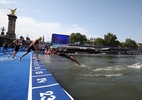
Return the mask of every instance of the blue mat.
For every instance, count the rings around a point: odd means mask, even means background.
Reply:
[[[54,78],[51,73],[47,70],[40,60],[37,61],[35,60],[35,56],[30,53],[23,58],[21,62],[17,59],[24,53],[22,52],[17,52],[19,53],[15,56],[15,60],[11,60],[11,59],[6,57],[9,55],[1,55],[0,58],[0,69],[1,73],[0,76],[1,81],[0,82],[0,100],[73,100],[73,99],[60,85]]]
[[[28,86],[30,86],[29,91],[29,95],[28,99],[31,100],[31,99],[34,100],[73,100],[73,99],[60,85],[54,78],[51,73],[47,70],[40,60],[35,60],[35,56],[33,56],[32,58],[31,69],[30,67],[30,72],[32,76],[30,78],[30,84],[32,84]]]
[[[11,60],[11,58],[6,57],[9,55],[1,55],[0,58],[0,69],[1,73],[0,74],[0,100],[27,100],[27,95],[29,94],[27,94],[29,82],[28,83],[29,77],[30,55],[31,55],[30,53],[26,56],[24,57],[22,61],[19,61],[18,58],[19,57],[24,53],[19,53],[15,56],[15,60]]]

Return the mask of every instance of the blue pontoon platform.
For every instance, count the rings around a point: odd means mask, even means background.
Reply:
[[[30,53],[23,58],[22,61],[19,61],[18,58],[19,57],[24,53],[22,52],[20,52],[16,55],[15,60],[11,60],[11,59],[6,57],[9,55],[0,54],[0,72],[1,70],[0,77],[1,81],[0,82],[0,100],[74,100],[61,86],[55,79],[52,75],[46,68],[43,63],[39,60],[35,60],[35,55],[34,55],[31,53]]]

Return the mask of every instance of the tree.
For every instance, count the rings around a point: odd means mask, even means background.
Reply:
[[[138,47],[142,49],[142,43],[138,43]]]
[[[71,33],[70,38],[70,43],[78,43],[82,44],[86,42],[87,40],[86,36],[79,33]]]
[[[126,47],[126,42],[121,42],[120,45],[122,47]]]
[[[100,38],[98,38],[94,40],[94,44],[100,46],[104,46],[105,44],[105,43],[104,39]]]
[[[106,34],[108,35],[104,35],[104,39],[106,47],[107,46],[111,46],[116,47],[120,45],[120,43],[117,39],[116,35],[115,35],[111,33]]]
[[[131,48],[132,49],[136,49],[138,47],[137,43],[133,40],[132,40],[129,38],[128,37],[125,41],[125,47]]]
[[[89,44],[93,44],[93,41],[89,39],[87,39],[86,43]]]

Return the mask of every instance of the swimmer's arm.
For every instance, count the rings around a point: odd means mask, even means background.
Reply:
[[[72,56],[70,56],[70,59],[74,61],[79,65],[82,65]]]
[[[17,39],[12,42],[15,43],[17,46],[18,44],[18,40]]]
[[[16,43],[17,40],[14,40],[13,43]]]
[[[59,55],[59,53],[55,51],[52,51],[54,54]]]

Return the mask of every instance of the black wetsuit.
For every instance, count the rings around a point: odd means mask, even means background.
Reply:
[[[20,40],[17,39],[15,42],[16,42],[16,44],[14,48],[15,49],[13,50],[18,52],[20,48],[21,45],[19,44],[21,43]]]
[[[15,45],[14,51],[19,51],[20,45]]]
[[[65,54],[64,52],[61,52],[57,54],[60,56],[65,57],[69,59],[70,59],[70,56]]]
[[[7,49],[8,48],[8,44],[6,43],[4,43],[3,46],[4,49]]]

